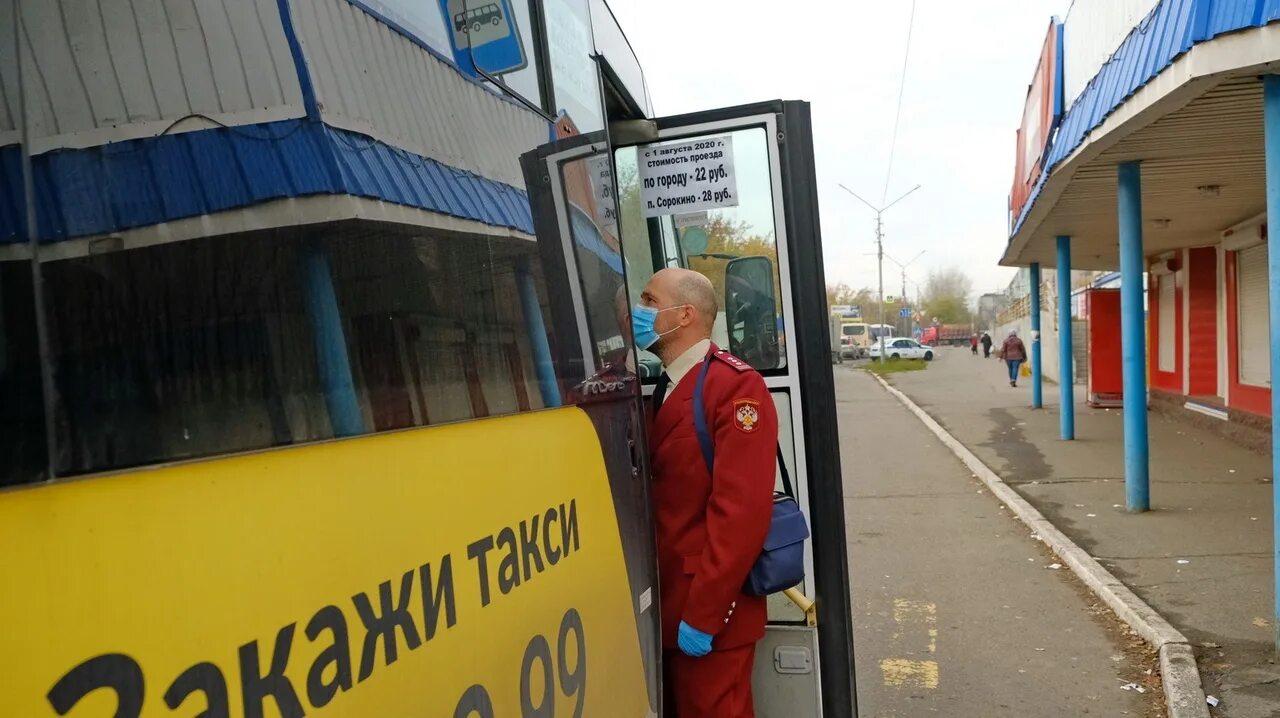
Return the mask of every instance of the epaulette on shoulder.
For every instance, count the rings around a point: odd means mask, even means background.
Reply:
[[[734,356],[725,350],[720,350],[712,354],[713,358],[718,360],[732,368],[738,372],[744,372],[751,371],[752,367],[748,364],[740,359]]]

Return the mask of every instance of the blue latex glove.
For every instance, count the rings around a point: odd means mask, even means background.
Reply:
[[[691,657],[701,657],[706,655],[712,650],[712,636],[696,629],[683,621],[679,624],[678,635],[678,645],[682,652]]]

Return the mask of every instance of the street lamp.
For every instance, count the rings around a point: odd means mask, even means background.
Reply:
[[[918,254],[906,263],[901,263],[886,253],[884,256],[895,264],[898,265],[901,271],[902,287],[902,302],[907,303],[907,277],[906,268],[912,264],[925,254],[927,250],[921,250]],[[907,325],[908,332],[910,329],[910,321]]]
[[[884,297],[883,266],[884,253],[883,248],[882,214],[920,188],[919,184],[883,207],[877,207],[842,184],[837,185],[874,211],[876,215],[876,237],[878,261],[878,273],[880,304],[880,317],[881,333],[879,337],[880,349],[880,361],[885,362],[885,351],[883,329],[885,324]]]

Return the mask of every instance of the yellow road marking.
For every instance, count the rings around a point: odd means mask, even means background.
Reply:
[[[925,601],[916,601],[899,598],[894,600],[894,620],[897,625],[894,635],[894,639],[901,639],[903,632],[904,626],[911,627],[921,624],[925,625],[929,637],[928,652],[935,653],[938,633],[937,628],[937,613],[936,604]]]
[[[891,687],[913,687],[929,689],[937,689],[939,681],[939,669],[936,661],[919,661],[904,659],[883,659],[880,664],[884,685]]]
[[[904,644],[904,635],[919,636],[921,627],[927,638],[926,651],[931,654],[936,654],[938,636],[936,603],[898,598],[894,602],[893,618],[895,623],[893,640],[899,650],[919,650],[919,642],[912,648]],[[936,661],[894,658],[881,660],[880,664],[884,685],[891,687],[909,687],[929,689],[937,688],[939,681],[939,667]]]

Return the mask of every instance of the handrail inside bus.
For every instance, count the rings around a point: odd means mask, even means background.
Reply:
[[[795,587],[787,589],[782,593],[804,612],[807,625],[816,627],[817,623],[816,603]]]

